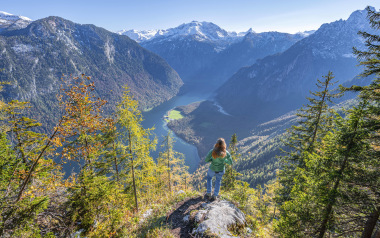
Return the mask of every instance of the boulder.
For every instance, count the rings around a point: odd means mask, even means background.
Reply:
[[[193,230],[193,234],[204,235],[216,235],[222,238],[229,238],[234,236],[228,231],[228,227],[235,226],[244,226],[245,222],[245,216],[243,212],[239,209],[232,203],[224,200],[221,201],[215,201],[206,205],[204,209],[198,211],[195,217],[195,221],[198,225],[196,229]]]

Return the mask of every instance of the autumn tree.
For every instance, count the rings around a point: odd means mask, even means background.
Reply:
[[[188,166],[185,166],[184,161],[183,154],[180,153],[174,150],[174,144],[175,142],[171,132],[169,131],[167,135],[165,136],[161,146],[164,150],[164,151],[160,153],[158,160],[158,167],[161,168],[161,180],[166,182],[166,186],[169,191],[170,196],[174,190],[174,186],[177,185],[177,186],[188,181],[183,181],[189,177],[187,172]]]
[[[135,207],[136,211],[139,211],[139,196],[143,190],[144,185],[148,187],[154,186],[153,180],[154,178],[154,168],[155,164],[152,157],[149,155],[151,150],[155,149],[156,143],[156,139],[151,139],[151,131],[155,128],[149,129],[144,129],[141,124],[143,119],[140,111],[138,108],[138,103],[130,94],[128,88],[125,88],[121,102],[117,106],[117,125],[121,133],[120,138],[124,145],[122,147],[122,155],[116,163],[123,172],[119,172],[119,176],[122,176],[124,183],[128,190],[131,190],[135,201]]]
[[[30,118],[23,116],[30,107],[28,103],[14,100],[8,103],[1,101],[0,106],[1,131],[0,134],[0,195],[1,199],[0,206],[0,236],[8,235],[17,236],[23,236],[27,234],[39,234],[39,228],[34,221],[40,213],[46,208],[49,202],[49,191],[54,190],[56,185],[60,182],[62,174],[59,166],[53,160],[54,147],[52,142],[57,134],[55,129],[50,138],[43,134],[34,132],[41,124]]]
[[[123,192],[123,187],[113,182],[99,167],[102,157],[109,144],[113,142],[109,137],[109,133],[115,129],[115,122],[112,118],[103,116],[103,107],[106,101],[96,97],[94,84],[89,76],[82,75],[78,77],[69,78],[66,85],[62,88],[61,93],[58,98],[63,115],[61,126],[57,128],[58,137],[55,138],[54,143],[62,147],[60,155],[61,160],[65,163],[71,163],[79,169],[78,173],[73,175],[74,184],[68,188],[68,195],[66,205],[70,220],[74,224],[68,224],[68,226],[72,226],[79,230],[83,228],[83,234],[89,237],[98,237],[100,234],[108,236],[117,232],[122,233],[124,220],[122,219],[126,214],[127,200]]]

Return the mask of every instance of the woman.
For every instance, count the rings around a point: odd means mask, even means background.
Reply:
[[[229,164],[232,165],[232,161],[230,153],[226,149],[226,144],[224,138],[219,138],[216,143],[214,147],[208,154],[206,157],[205,162],[211,162],[207,175],[207,190],[206,197],[207,199],[216,200],[218,197],[220,189],[222,177],[225,172],[225,164]],[[212,186],[212,179],[215,175],[216,178],[215,183],[214,194],[211,198]]]

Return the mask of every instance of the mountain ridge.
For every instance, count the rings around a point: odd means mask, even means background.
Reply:
[[[121,36],[90,24],[83,25],[58,17],[53,16],[34,21],[25,28],[17,30],[6,31],[0,32],[0,68],[5,69],[0,72],[1,81],[9,81],[13,86],[7,86],[1,95],[7,100],[14,99],[31,101],[36,108],[34,113],[41,118],[42,111],[47,114],[50,125],[54,118],[52,109],[56,107],[55,95],[62,83],[59,79],[65,74],[74,76],[84,74],[92,77],[96,87],[96,94],[109,101],[108,112],[111,113],[115,104],[121,97],[123,90],[123,86],[127,84],[135,98],[139,100],[141,109],[148,109],[168,100],[177,94],[183,83],[178,75],[163,59],[141,47],[134,41],[125,36]]]
[[[220,81],[225,81],[242,66],[246,66],[252,64],[256,59],[280,52],[286,49],[292,45],[297,41],[311,34],[313,32],[292,34],[273,32],[256,33],[251,29],[244,33],[228,32],[213,23],[192,21],[192,22],[183,24],[177,27],[159,31],[147,31],[150,37],[143,36],[135,31],[131,37],[139,37],[146,40],[138,40],[141,46],[163,57],[179,74],[185,83],[192,83],[196,81],[206,87],[210,85],[214,88],[216,84],[220,85]],[[252,35],[256,36],[254,44],[242,44]],[[233,54],[225,53],[237,46],[243,47]],[[268,41],[264,49],[255,43],[262,44],[262,41]],[[243,52],[245,56],[241,57],[239,52]],[[231,59],[226,59],[226,57],[231,57]],[[222,71],[220,74],[217,70]],[[276,44],[271,43],[276,42]]]
[[[352,52],[352,47],[354,46],[361,50],[364,46],[364,41],[356,34],[360,30],[372,32],[368,23],[364,25],[362,23],[366,21],[365,10],[359,10],[352,13],[350,17],[346,20],[340,20],[330,23],[323,24],[315,33],[297,42],[284,52],[274,55],[268,56],[259,60],[254,64],[250,66],[242,68],[217,90],[216,95],[216,99],[228,113],[235,115],[243,115],[258,118],[261,120],[269,119],[291,110],[295,109],[302,105],[309,90],[313,90],[315,86],[315,80],[332,71],[337,78],[334,79],[342,83],[353,78],[361,72],[360,67],[357,67],[358,62]],[[260,107],[264,104],[269,104],[266,109]],[[238,105],[245,105],[245,109],[241,109]]]

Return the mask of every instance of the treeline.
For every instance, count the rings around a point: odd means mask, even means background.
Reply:
[[[345,88],[341,87],[340,93],[334,93],[329,89],[334,82],[334,76],[330,71],[317,85],[320,91],[312,93],[308,105],[298,111],[297,115],[301,118],[300,122],[289,130],[290,136],[285,142],[290,149],[285,156],[280,157],[281,167],[278,178],[280,186],[277,190],[275,199],[280,212],[275,223],[275,232],[282,237],[356,237],[369,238],[375,234],[379,235],[380,229],[378,221],[380,210],[380,103],[380,36],[362,32],[358,33],[364,37],[368,49],[365,51],[353,49],[360,62],[365,68],[363,76],[375,75],[375,79],[369,86]],[[341,93],[347,91],[356,91],[360,92],[357,105],[339,114],[328,106]],[[380,30],[380,14],[368,8],[370,24],[376,30]]]
[[[134,234],[133,227],[138,221],[138,213],[155,203],[159,203],[170,198],[175,191],[187,189],[190,179],[182,155],[173,150],[173,139],[170,133],[164,139],[162,152],[155,162],[149,152],[156,149],[157,139],[152,137],[152,129],[145,129],[140,125],[143,119],[137,104],[126,87],[121,101],[117,106],[114,115],[105,117],[102,111],[106,101],[94,96],[95,89],[90,77],[83,75],[67,79],[58,96],[60,117],[51,134],[47,135],[35,132],[42,124],[23,115],[30,107],[27,102],[12,101],[6,102],[0,101],[1,132],[0,139],[0,237],[69,237],[76,233],[88,237],[130,237]],[[77,168],[69,176],[65,175],[62,166]]]

